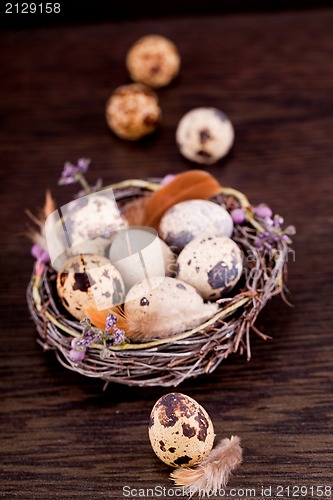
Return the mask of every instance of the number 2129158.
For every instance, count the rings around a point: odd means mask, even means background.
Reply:
[[[15,4],[11,3],[5,3],[5,14],[33,14],[35,13],[40,14],[44,13],[49,14],[53,13],[57,14],[61,12],[61,7],[60,3],[54,3],[49,2],[45,3],[24,3],[20,4],[16,3]]]

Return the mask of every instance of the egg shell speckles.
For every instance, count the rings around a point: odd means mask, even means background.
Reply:
[[[215,300],[224,295],[234,287],[238,281],[242,273],[243,266],[242,261],[242,252],[236,243],[228,237],[223,236],[221,237],[213,237],[203,238],[199,237],[193,240],[183,249],[178,258],[177,263],[178,272],[177,277],[195,287],[202,295],[207,300]]]
[[[201,107],[193,109],[184,115],[177,126],[176,135],[176,141],[181,154],[186,158],[194,162],[202,164],[212,164],[216,162],[228,153],[234,141],[234,129],[228,117],[219,109],[206,107]]]
[[[105,309],[110,307],[114,304],[119,304],[123,302],[125,291],[124,283],[120,274],[110,262],[107,258],[97,255],[78,255],[68,259],[62,271],[57,274],[57,292],[64,306],[76,319],[81,320],[86,316],[85,309],[88,305],[92,305],[96,306],[100,309]]]
[[[131,77],[135,81],[140,82],[154,88],[158,88],[169,84],[178,74],[180,66],[180,57],[176,46],[171,40],[159,35],[147,35],[136,41],[129,51],[126,58],[126,65]]]
[[[79,208],[75,209],[75,205],[76,201],[73,202],[73,213],[70,213],[66,221],[66,225],[70,240],[71,246],[67,251],[68,255],[89,254],[94,254],[103,255],[106,248],[110,243],[116,231],[129,226],[126,220],[120,213],[115,201],[104,196],[93,194],[77,200]],[[86,201],[84,206],[79,205]]]
[[[158,98],[154,91],[145,85],[137,84],[130,84],[118,87],[113,93],[107,102],[106,107],[106,119],[109,126],[115,134],[124,139],[131,140],[137,140],[144,136],[154,132],[161,118],[161,110],[159,106]]]
[[[190,241],[199,236],[203,237],[210,236],[231,236],[233,231],[233,222],[231,216],[224,207],[210,201],[204,200],[188,200],[177,204],[173,206],[165,213],[160,222],[158,231],[162,239],[179,253]]]
[[[151,412],[149,424],[149,436],[152,448],[157,456],[166,464],[174,467],[187,466],[192,466],[201,462],[208,454],[211,450],[213,446],[215,436],[212,421],[204,408],[193,399],[181,393],[171,393],[161,397],[154,406]]]

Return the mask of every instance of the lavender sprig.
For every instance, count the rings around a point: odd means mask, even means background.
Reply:
[[[104,331],[98,329],[92,326],[89,318],[85,318],[80,322],[84,329],[81,337],[72,339],[71,344],[71,348],[69,356],[72,361],[76,363],[82,361],[85,357],[88,350],[95,343],[104,345],[104,348],[101,354],[102,359],[104,359],[110,355],[109,347],[122,344],[125,340],[125,332],[116,326],[118,318],[112,314],[108,314],[106,321],[106,326]]]
[[[75,165],[70,162],[65,162],[63,170],[61,176],[58,182],[59,185],[67,185],[76,183],[80,183],[83,189],[79,192],[77,196],[80,197],[100,190],[102,186],[102,180],[103,179],[99,178],[95,186],[90,186],[85,177],[85,175],[88,171],[90,164],[90,159],[84,158],[79,158],[76,165]]]

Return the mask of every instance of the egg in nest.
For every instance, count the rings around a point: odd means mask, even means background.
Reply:
[[[198,404],[195,400],[181,393],[171,393],[161,397],[154,406],[151,412],[148,431],[151,444],[156,455],[166,464],[175,467],[185,466],[189,467],[199,463],[208,455],[213,446],[215,436],[212,422],[208,414],[202,406]]]
[[[160,222],[158,231],[161,238],[170,246],[179,252],[191,241],[195,238],[199,236],[203,237],[208,236],[231,236],[233,231],[233,222],[231,216],[225,208],[213,202],[206,200],[193,199],[184,201],[176,204],[167,210]]]
[[[86,317],[85,307],[92,305],[102,310],[123,302],[125,294],[125,287],[121,276],[119,272],[110,262],[106,257],[88,254],[74,256],[68,259],[63,268],[57,275],[57,291],[63,305],[76,319],[80,320]]]
[[[120,213],[115,200],[102,195],[92,194],[74,201],[72,210],[68,211],[65,223],[70,242],[70,247],[67,251],[68,255],[89,254],[89,253],[103,255],[107,246],[109,245],[115,233],[119,230],[129,226],[126,220]]]
[[[177,261],[177,278],[190,284],[197,289],[206,300],[215,300],[226,294],[236,285],[241,276],[243,267],[241,250],[233,240],[225,236],[217,237],[196,238],[186,245],[180,254]]]

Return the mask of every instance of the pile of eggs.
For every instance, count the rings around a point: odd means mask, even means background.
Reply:
[[[66,263],[58,270],[57,291],[63,305],[74,318],[80,320],[85,317],[87,307],[92,306],[102,310],[124,303],[125,314],[138,318],[139,325],[145,332],[145,337],[126,336],[131,340],[155,338],[163,338],[198,326],[213,316],[218,309],[217,300],[227,295],[235,286],[242,275],[243,259],[241,250],[231,238],[233,231],[233,220],[225,208],[211,201],[195,199],[179,202],[168,209],[161,218],[157,234],[149,228],[129,227],[124,215],[110,211],[107,203],[95,203],[88,207],[81,207],[73,213],[71,221],[73,234],[79,234],[82,242],[68,249]],[[178,313],[180,319],[167,325],[162,320],[155,329],[153,320],[158,314],[161,318],[176,317]],[[100,224],[95,232],[90,224],[98,219]],[[143,268],[140,263],[143,254],[146,264]],[[107,221],[107,230],[103,231],[103,220]],[[140,240],[142,247],[136,248],[135,243]],[[144,323],[151,311],[150,323]]]
[[[155,132],[162,119],[162,113],[156,89],[169,85],[177,76],[180,70],[181,61],[179,52],[175,44],[166,37],[154,34],[144,36],[135,42],[128,51],[126,57],[126,66],[130,77],[135,83],[125,84],[116,88],[106,102],[106,120],[109,127],[116,135],[122,139],[134,141]],[[213,164],[225,156],[232,147],[234,140],[234,131],[231,121],[221,110],[213,107],[198,107],[190,110],[182,117],[178,124],[175,135],[176,143],[182,156],[191,161],[201,164]]]

